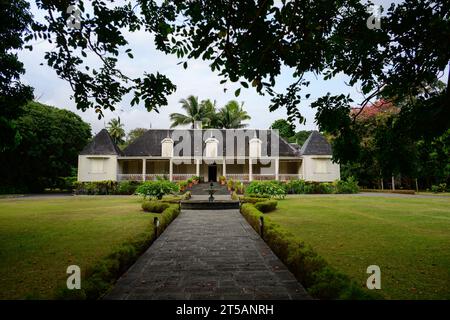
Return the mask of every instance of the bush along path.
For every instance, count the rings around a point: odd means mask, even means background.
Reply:
[[[311,299],[301,285],[245,220],[236,208],[232,210],[185,210],[121,278],[116,285],[104,298],[108,299]]]
[[[313,298],[320,299],[381,299],[381,295],[364,292],[358,285],[347,276],[335,270],[309,246],[296,238],[291,234],[281,229],[281,227],[270,220],[270,214],[265,214],[261,211],[267,213],[275,209],[277,203],[271,203],[275,200],[268,201],[263,198],[247,198],[242,204],[240,211],[247,221],[259,234],[273,251],[295,276]]]
[[[153,213],[161,213],[157,216],[159,224],[155,225],[156,219],[149,226],[149,232],[145,233],[141,238],[128,242],[124,243],[113,252],[95,265],[92,269],[88,270],[82,279],[80,290],[69,290],[65,287],[59,288],[56,293],[56,299],[87,299],[92,300],[101,298],[104,294],[108,292],[116,281],[146,250],[180,213],[179,204],[172,204],[159,202],[158,211],[151,207]],[[142,210],[147,211],[148,204],[144,201]]]

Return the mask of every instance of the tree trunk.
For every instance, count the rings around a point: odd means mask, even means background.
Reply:
[[[392,190],[395,190],[395,179],[393,174],[392,177]]]

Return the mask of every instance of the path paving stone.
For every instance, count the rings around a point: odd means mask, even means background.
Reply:
[[[118,281],[116,285],[104,299],[311,299],[304,289],[259,236],[249,225],[237,210],[198,210],[200,211],[184,210],[181,214],[123,276]]]

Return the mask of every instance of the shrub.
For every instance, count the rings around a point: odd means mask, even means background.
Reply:
[[[446,192],[447,188],[447,184],[445,183],[441,183],[438,185],[433,185],[431,186],[431,190],[433,193]]]
[[[143,183],[136,189],[136,193],[144,197],[145,198],[149,197],[150,198],[154,198],[161,199],[163,195],[179,192],[179,186],[175,183],[165,180],[161,180],[157,181],[148,181]]]
[[[282,228],[270,220],[270,217],[264,216],[264,239],[272,250],[288,268],[313,297],[319,299],[375,299],[381,297],[375,294],[363,291],[357,284],[345,275],[330,267],[326,261],[313,250],[310,246],[299,240],[293,235]],[[240,212],[258,233],[260,229],[259,223],[260,219],[264,214],[255,207],[256,206],[249,203],[244,203],[241,207]]]
[[[254,204],[255,208],[264,213],[267,213],[275,210],[277,206],[278,202],[275,200],[266,200],[268,201],[258,202]]]
[[[285,198],[286,191],[282,184],[278,181],[252,181],[246,189],[246,193],[251,194],[255,194],[259,196],[268,196],[272,198],[281,199]]]
[[[120,183],[119,181],[116,191],[117,194],[127,195],[131,195],[134,194],[137,188],[141,183],[142,182],[134,181],[121,181]]]
[[[231,199],[234,200],[239,200],[239,196],[237,195],[236,191],[233,191],[231,195]]]
[[[147,212],[157,213],[161,213],[170,206],[169,204],[165,202],[155,201],[144,201],[142,204],[142,209]]]
[[[303,180],[290,180],[285,184],[286,192],[292,194],[303,194],[307,192],[305,192],[306,182]]]
[[[336,193],[357,193],[359,192],[359,188],[358,183],[354,177],[349,177],[345,180],[339,180],[335,182]]]
[[[268,200],[268,198],[266,197],[258,197],[252,196],[254,197],[246,196],[244,197],[240,197],[241,204],[242,203],[249,203],[254,204],[258,202],[263,202]]]
[[[334,192],[334,189],[332,184],[328,183],[311,182],[307,184],[305,188],[305,193],[310,194],[330,194]]]
[[[169,180],[169,177],[168,176],[164,174],[165,175],[160,176],[156,176],[156,180],[160,180],[158,181],[165,180]]]
[[[115,194],[117,189],[118,184],[116,181],[106,180],[107,181],[85,182],[78,182],[74,183],[74,190],[76,194],[99,195]]]

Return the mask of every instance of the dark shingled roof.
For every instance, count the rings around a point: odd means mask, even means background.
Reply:
[[[300,151],[301,155],[332,155],[332,150],[331,146],[323,135],[322,135],[317,131],[312,131],[310,135],[303,145]]]
[[[150,129],[122,151],[125,156],[161,156],[161,142],[164,138],[171,137],[174,141],[175,146],[182,141],[182,138],[174,138],[173,134],[175,130],[159,129]],[[256,132],[257,137],[264,137],[263,131],[267,131],[267,154],[271,155],[271,130],[258,130],[246,129],[249,134],[245,138],[245,155],[248,155],[249,150],[248,145],[249,140],[253,137],[253,132]],[[278,136],[279,142],[279,155],[296,157],[300,156],[300,151],[290,145],[285,140]],[[216,129],[212,130],[220,131],[225,141],[221,142],[219,137],[219,148],[221,143],[222,145],[223,155],[226,155],[226,134],[232,134],[243,129],[230,130]],[[191,155],[187,155],[181,154],[181,156],[192,156],[194,141],[194,132],[201,133],[204,141],[211,136],[204,136],[205,130],[191,130],[186,130],[191,136]],[[234,154],[237,155],[238,153],[235,146]],[[200,154],[200,149],[195,151]],[[204,142],[202,147],[204,149]],[[265,143],[263,139],[263,145]]]
[[[85,148],[81,151],[80,155],[121,155],[122,153],[116,145],[111,137],[109,133],[106,129],[102,129]]]

